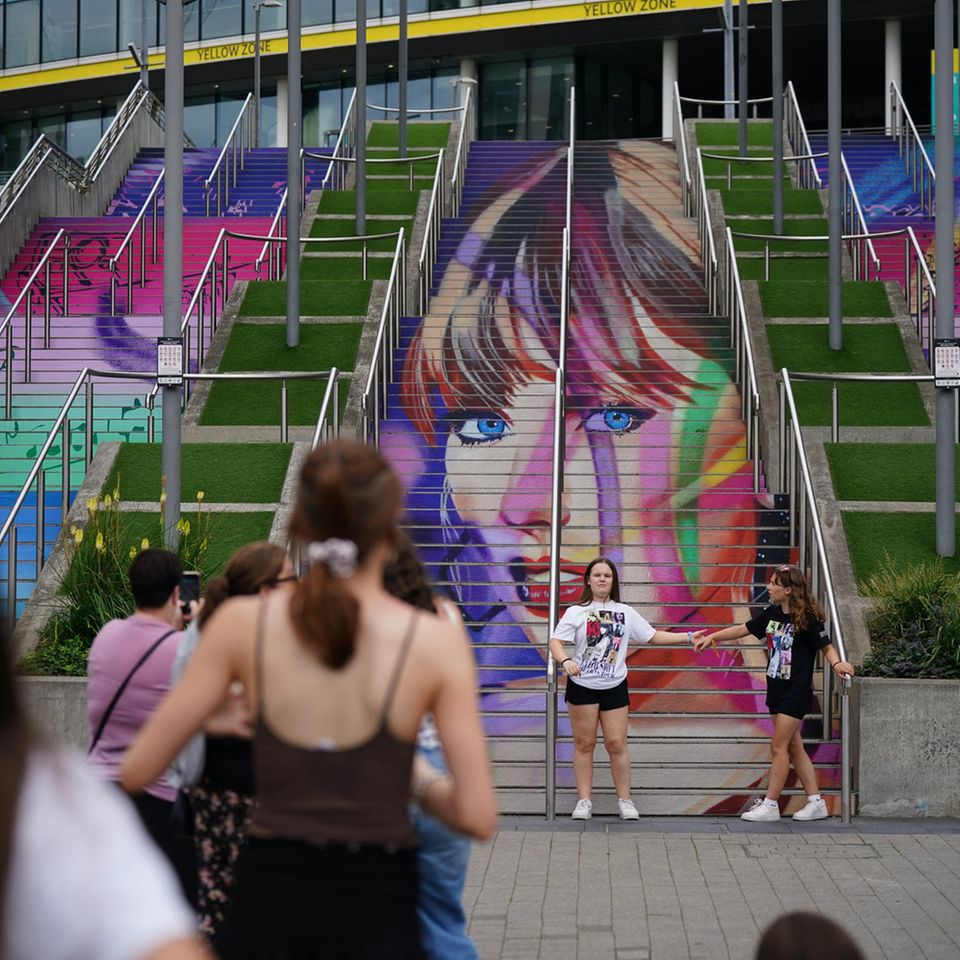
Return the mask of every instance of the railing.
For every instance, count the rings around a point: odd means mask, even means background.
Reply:
[[[734,164],[768,163],[772,164],[776,159],[771,156],[751,156],[747,157],[724,153],[708,153],[699,151],[703,158],[727,162],[726,187],[732,190],[733,182],[733,175],[732,170]],[[809,161],[827,156],[826,153],[790,155],[782,157],[783,162],[798,162]]]
[[[428,308],[433,279],[433,273],[436,260],[443,210],[445,204],[443,171],[445,151],[441,150],[437,156],[437,164],[430,196],[418,265],[419,289],[419,314],[424,317]]]
[[[708,304],[711,315],[716,315],[718,309],[719,293],[719,270],[704,170],[702,160],[705,155],[698,147],[696,164],[697,188],[694,195],[693,214],[697,219],[702,261],[704,266],[704,284],[708,294]]]
[[[133,239],[139,227],[140,231],[139,265],[141,289],[146,285],[146,248],[147,232],[144,222],[147,212],[152,206],[150,231],[151,235],[151,262],[156,264],[158,257],[158,240],[159,190],[165,176],[165,169],[162,169],[152,187],[126,235],[107,265],[111,274],[110,285],[110,303],[111,315],[116,315],[116,306],[118,279],[117,265],[125,250],[127,255],[127,310],[132,313],[133,292],[135,275],[134,266],[134,246]]]
[[[80,394],[84,392],[84,462],[88,468],[95,453],[95,400],[94,379],[143,381],[156,379],[156,370],[139,372],[111,371],[82,368],[63,403],[7,518],[0,529],[0,548],[6,541],[8,558],[15,558],[18,527],[35,527],[36,564],[37,578],[45,562],[46,544],[46,472],[43,467],[59,439],[61,455],[61,523],[66,524],[70,507],[71,477],[70,451],[72,446],[70,415],[73,406]],[[313,434],[313,447],[332,432],[335,436],[339,430],[339,381],[352,379],[353,373],[333,369],[326,371],[203,373],[184,373],[184,381],[279,381],[281,385],[281,407],[280,434],[281,442],[287,442],[289,433],[286,401],[287,381],[328,380]],[[11,635],[16,617],[16,561],[8,563],[7,614],[9,631]],[[36,495],[34,523],[18,524],[17,520],[33,487]],[[152,442],[154,432],[152,428],[154,403],[148,404],[148,442]],[[156,397],[155,386],[147,398]]]
[[[681,121],[682,119],[682,103],[697,104],[697,119],[704,119],[704,107],[723,107],[731,105],[739,106],[740,101],[736,99],[732,100],[717,100],[682,97],[677,93],[678,98],[681,105]],[[748,99],[747,104],[750,109],[752,119],[757,119],[759,115],[759,104],[772,104],[773,96],[769,97]]]
[[[450,186],[451,216],[456,217],[459,213],[467,161],[467,147],[469,142],[468,137],[473,126],[474,96],[474,84],[465,84],[466,91],[462,108],[461,124],[453,164]]]
[[[203,186],[205,194],[205,210],[208,217],[211,213],[211,195],[215,188],[216,196],[216,215],[220,217],[224,206],[229,206],[230,186],[236,186],[238,165],[241,170],[245,167],[245,155],[252,147],[254,122],[252,116],[255,99],[251,92],[245,99],[216,161]]]
[[[354,89],[330,159],[330,164],[321,186],[321,190],[332,189],[344,189],[349,169],[349,165],[341,165],[340,161],[355,157],[357,139],[356,120],[356,90]]]
[[[362,423],[362,439],[373,437],[373,443],[379,447],[380,435],[380,418],[387,415],[389,386],[394,381],[393,358],[394,350],[399,341],[400,321],[405,312],[405,275],[405,231],[400,229],[387,285],[387,289],[371,357],[370,368],[361,401]]]
[[[407,108],[407,118],[423,115],[430,115],[461,112],[463,108],[459,106],[454,106],[443,108]],[[368,109],[375,110],[386,113],[395,113],[399,114],[401,108],[376,105],[368,102],[366,105]]]
[[[691,216],[694,202],[693,195],[692,180],[689,167],[689,159],[682,107],[682,99],[679,92],[679,86],[676,81],[673,88],[674,140],[677,145],[679,178],[685,216]]]
[[[918,193],[922,212],[929,216],[933,216],[935,212],[935,194],[936,172],[897,84],[892,82],[890,87],[892,135],[897,139],[899,155],[905,159],[906,172],[912,176],[913,187]]]
[[[853,251],[853,278],[856,282],[862,279],[870,280],[872,266],[875,279],[879,278],[881,264],[876,252],[862,209],[845,157],[841,151],[841,165],[843,181],[843,192],[841,201],[843,232],[851,234],[859,234],[869,238]]]
[[[811,590],[826,609],[832,642],[842,660],[847,659],[838,605],[822,528],[817,497],[813,485],[792,389],[790,372],[785,368],[781,369],[780,424],[782,477],[788,477],[791,546],[799,545],[799,567],[804,570],[809,569]],[[851,816],[851,772],[849,680],[845,678],[840,689],[841,803],[842,823],[849,823]],[[823,664],[823,737],[828,740],[832,739],[832,707],[830,670]],[[824,379],[832,375],[801,375],[797,379]],[[788,442],[786,418],[788,411],[791,419]]]
[[[814,157],[792,82],[787,83],[783,96],[784,100],[783,116],[788,138],[794,152],[804,155],[807,163],[797,168],[798,182],[798,189],[822,189],[822,180],[817,170]]]
[[[6,420],[12,419],[13,387],[13,371],[15,360],[13,320],[21,304],[24,304],[24,384],[32,381],[32,361],[33,339],[32,321],[33,315],[33,289],[40,279],[42,272],[43,334],[44,348],[50,348],[52,287],[51,282],[51,260],[57,247],[63,242],[63,282],[62,293],[64,314],[69,308],[69,282],[70,235],[64,229],[60,229],[45,251],[0,325],[0,336],[5,335],[5,385],[4,408]]]
[[[280,232],[285,230],[284,219],[288,194],[286,187],[282,194],[260,253],[254,263],[255,271],[259,277],[262,269],[262,264],[266,260],[268,265],[267,279],[271,281],[280,279],[283,271],[283,245],[276,242]]]

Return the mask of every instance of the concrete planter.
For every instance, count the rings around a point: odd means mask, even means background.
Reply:
[[[76,747],[85,751],[89,745],[90,736],[86,711],[86,693],[87,681],[85,677],[20,677],[17,682],[17,687],[26,715],[36,731],[47,740]]]
[[[960,742],[956,733],[960,728],[960,680],[858,678],[854,684],[854,697],[859,702],[853,716],[859,716],[858,754],[855,767],[859,777],[859,813],[864,816],[887,817],[922,816],[960,816]]]

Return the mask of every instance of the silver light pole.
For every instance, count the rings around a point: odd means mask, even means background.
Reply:
[[[355,168],[356,183],[355,200],[355,219],[357,236],[365,234],[366,206],[366,103],[367,93],[366,6],[367,0],[356,0],[356,137]]]
[[[828,287],[829,349],[839,351],[843,346],[842,316],[843,312],[842,261],[842,168],[841,161],[842,133],[841,129],[842,115],[841,85],[842,77],[841,48],[841,0],[828,0],[828,176],[829,180],[828,199],[828,228],[829,280]]]
[[[299,244],[301,217],[301,193],[300,154],[302,143],[301,70],[301,0],[288,0],[288,34],[287,167],[286,248],[287,252],[286,273],[286,346],[291,347],[299,346],[300,334],[300,251]]]
[[[741,156],[746,156],[748,139],[747,129],[748,107],[748,11],[747,0],[739,0],[739,144],[739,151]]]
[[[783,118],[783,0],[772,0],[771,30],[772,34],[772,90],[773,152],[773,234],[782,236],[784,228],[784,198],[783,175],[784,171]]]
[[[399,113],[398,136],[398,152],[400,157],[407,157],[407,105],[408,83],[408,0],[399,0],[399,40],[398,63],[398,107]]]
[[[141,33],[140,56],[140,79],[144,88],[148,88],[149,84],[148,61],[149,37],[148,22],[148,0],[141,0]]]
[[[278,8],[283,5],[277,0],[258,0],[253,4],[255,28],[254,61],[254,96],[255,100],[254,123],[254,146],[261,147],[261,82],[260,15],[262,8]]]
[[[724,0],[724,24],[723,28],[724,36],[723,48],[724,56],[724,119],[733,120],[735,116],[734,104],[735,92],[734,69],[734,35],[733,12],[733,0]]]

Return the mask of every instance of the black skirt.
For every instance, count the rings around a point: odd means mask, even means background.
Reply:
[[[223,960],[423,960],[416,910],[417,888],[416,849],[390,851],[383,848],[336,844],[319,846],[301,841],[250,837],[239,861],[237,881],[224,927],[212,946]]]

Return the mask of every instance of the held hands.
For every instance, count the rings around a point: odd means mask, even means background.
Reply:
[[[699,653],[703,651],[708,646],[716,646],[716,641],[715,639],[716,633],[708,635],[704,629],[693,635],[694,650]]]

